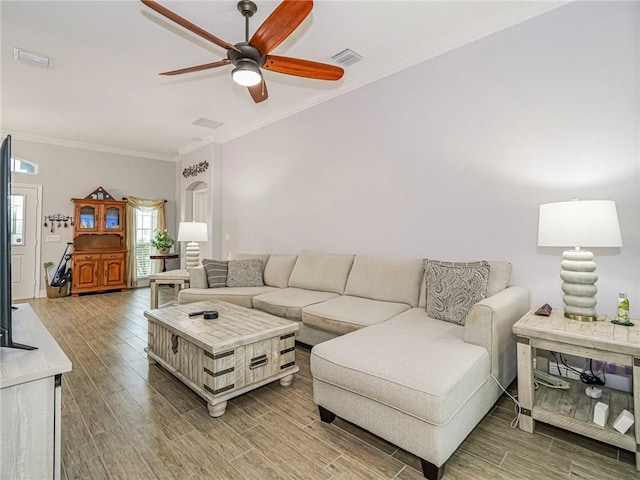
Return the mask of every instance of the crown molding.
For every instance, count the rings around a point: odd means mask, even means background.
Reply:
[[[210,135],[196,142],[193,142],[182,147],[178,149],[178,156],[175,158],[178,159],[182,156],[212,144],[219,143],[213,135]]]
[[[134,157],[164,161],[177,162],[186,154],[212,144],[223,144],[330,100],[386,77],[473,42],[573,2],[577,0],[543,0],[526,2],[526,10],[522,6],[522,2],[494,17],[480,21],[465,30],[457,32],[429,45],[411,49],[411,51],[390,60],[372,71],[358,75],[349,76],[343,84],[334,90],[320,92],[310,98],[295,103],[287,107],[277,110],[258,120],[234,128],[222,126],[201,141],[191,143],[178,148],[176,155],[168,155],[53,138],[23,133],[11,133],[13,137],[18,140]],[[3,134],[10,133],[3,130]]]
[[[171,156],[154,153],[107,146],[54,138],[16,132],[10,132],[2,131],[3,136],[10,133],[13,139],[18,140],[51,145],[113,154],[149,159],[174,162],[177,160],[178,156]]]

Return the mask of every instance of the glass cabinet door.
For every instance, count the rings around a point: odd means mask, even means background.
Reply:
[[[111,206],[106,208],[105,217],[105,230],[122,230],[121,221],[121,209],[115,206]]]
[[[85,205],[80,207],[79,212],[79,223],[78,228],[81,230],[96,230],[96,207],[87,205]]]

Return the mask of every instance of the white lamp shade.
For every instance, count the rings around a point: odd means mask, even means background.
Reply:
[[[197,242],[204,241],[208,241],[207,228],[207,224],[202,222],[180,222],[179,226],[178,235],[178,241]]]
[[[538,237],[538,246],[545,247],[622,247],[622,241],[615,201],[574,201],[552,203],[540,205],[539,214]]]

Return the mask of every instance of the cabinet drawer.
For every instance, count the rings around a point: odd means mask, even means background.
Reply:
[[[125,253],[121,252],[123,253],[109,253],[101,254],[101,257],[104,261],[106,259],[113,259],[124,260],[125,256]]]
[[[100,258],[100,254],[82,253],[77,252],[73,254],[73,257],[74,261],[89,260],[97,260]]]

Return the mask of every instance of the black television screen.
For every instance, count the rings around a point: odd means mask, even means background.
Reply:
[[[11,303],[11,229],[10,221],[11,217],[11,136],[9,135],[4,139],[0,152],[0,245],[4,246],[0,259],[0,347],[20,348],[29,350],[37,348],[14,342],[12,331],[13,315]]]

